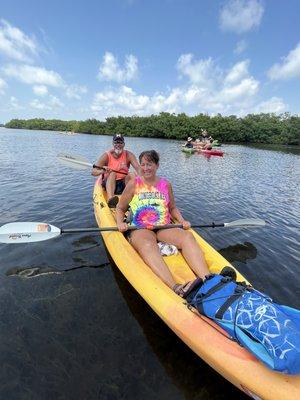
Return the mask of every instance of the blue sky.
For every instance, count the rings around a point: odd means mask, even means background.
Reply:
[[[300,72],[300,31],[299,26],[300,4],[299,0],[83,0],[58,0],[2,0],[0,11],[0,122],[6,122],[13,118],[57,118],[65,120],[95,118],[103,120],[107,117],[121,115],[148,115],[163,112],[194,114],[200,113],[244,116],[249,113],[270,112],[299,114]]]

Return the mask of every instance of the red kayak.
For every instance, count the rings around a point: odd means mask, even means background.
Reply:
[[[198,150],[198,152],[199,152],[206,155],[223,156],[224,152],[220,150],[212,149],[210,150]]]

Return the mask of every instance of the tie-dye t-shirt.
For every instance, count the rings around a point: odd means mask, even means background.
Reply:
[[[171,222],[171,217],[169,211],[169,202],[170,202],[168,186],[168,181],[162,177],[154,186],[145,184],[141,177],[137,176],[135,179],[135,193],[129,205],[131,210],[131,225],[143,227],[168,224]]]

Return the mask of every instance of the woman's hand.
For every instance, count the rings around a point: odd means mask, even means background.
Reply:
[[[184,219],[181,223],[184,230],[190,229],[191,227],[191,223],[189,221],[185,220]]]
[[[118,229],[120,232],[124,232],[128,230],[128,224],[124,222],[120,223],[117,224]]]

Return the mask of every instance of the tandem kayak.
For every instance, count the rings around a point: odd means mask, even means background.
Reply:
[[[256,399],[265,399],[295,400],[300,398],[300,375],[286,375],[269,369],[247,350],[229,338],[227,334],[222,328],[206,317],[195,313],[193,309],[187,307],[186,301],[178,296],[159,279],[144,262],[126,239],[123,234],[117,231],[103,231],[101,234],[106,247],[116,265],[130,283],[156,313],[183,342],[214,369],[243,392]],[[114,214],[115,210],[107,207],[106,194],[101,185],[100,177],[95,183],[93,197],[95,217],[99,227],[107,227],[116,226]],[[226,266],[231,264],[211,246],[195,231],[191,230],[196,240],[202,249],[211,273],[218,273]],[[164,258],[176,281],[182,283],[194,279],[195,275],[188,266],[180,252],[176,255],[172,255]],[[237,281],[248,281],[237,271]]]
[[[223,156],[224,154],[224,152],[220,150],[214,149],[210,149],[212,150],[198,150],[198,152],[206,155],[215,156]]]
[[[188,154],[194,154],[196,151],[197,150],[193,148],[183,147],[182,146],[181,151]]]

